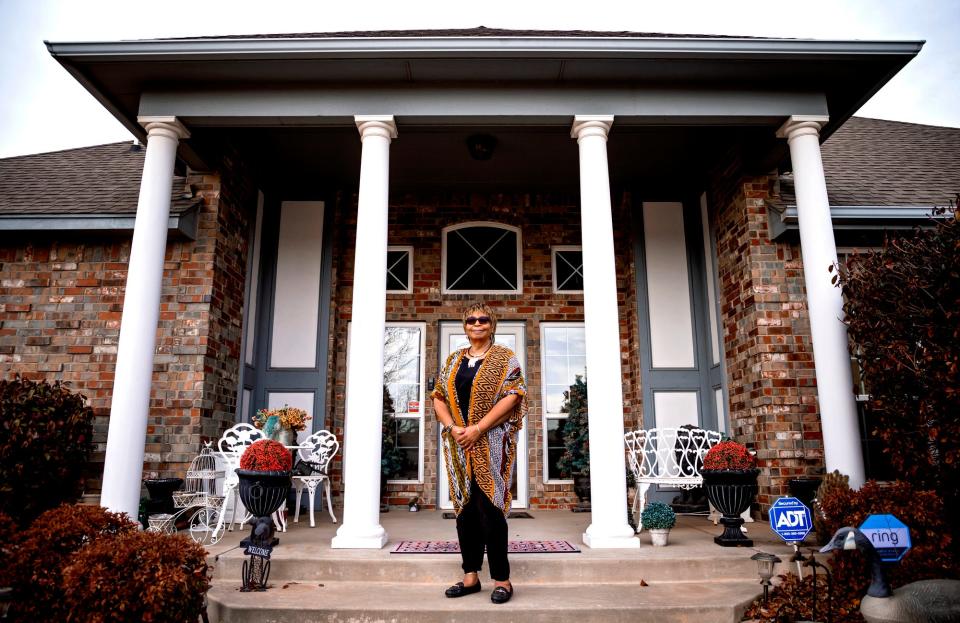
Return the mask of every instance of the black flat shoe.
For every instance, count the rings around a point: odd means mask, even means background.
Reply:
[[[508,602],[512,598],[514,591],[512,585],[509,590],[501,586],[497,586],[491,594],[491,601],[495,604],[502,604]]]
[[[456,598],[476,593],[482,590],[479,580],[476,584],[469,586],[465,586],[463,582],[459,582],[452,586],[446,589],[445,594],[447,598]]]

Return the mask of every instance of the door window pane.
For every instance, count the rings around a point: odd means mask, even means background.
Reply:
[[[391,400],[394,420],[393,443],[403,457],[401,473],[392,478],[399,480],[419,480],[422,459],[421,434],[423,411],[423,389],[422,366],[423,326],[388,326],[384,330],[384,384]]]
[[[411,274],[412,276],[412,248],[408,247],[390,247],[387,253],[387,265],[386,286],[387,292],[397,292],[408,293],[412,291]]]

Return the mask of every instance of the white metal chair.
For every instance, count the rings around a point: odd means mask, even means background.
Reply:
[[[217,448],[224,464],[224,483],[223,492],[225,497],[224,510],[227,504],[232,502],[232,512],[229,527],[232,531],[234,523],[243,523],[244,517],[240,522],[236,522],[236,513],[239,502],[238,486],[240,481],[234,469],[240,468],[240,459],[245,449],[265,436],[262,431],[247,423],[240,423],[225,431],[218,442]]]
[[[314,509],[315,492],[318,486],[322,484],[321,498],[326,492],[327,507],[333,523],[338,523],[332,508],[331,488],[329,476],[329,465],[339,448],[339,443],[334,434],[325,430],[314,433],[301,443],[298,452],[301,462],[308,473],[294,475],[293,480],[296,491],[296,498],[294,522],[298,524],[302,492],[305,487],[308,492],[310,515],[310,526],[315,528]]]

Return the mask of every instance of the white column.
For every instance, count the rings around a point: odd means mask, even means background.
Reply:
[[[591,523],[583,535],[583,542],[591,548],[638,548],[640,542],[627,522],[627,504],[620,341],[613,229],[606,142],[613,116],[577,116],[574,120],[571,136],[578,141],[580,170],[582,246],[584,273],[584,302],[587,382],[589,402],[588,421],[590,443]]]
[[[398,135],[393,116],[356,116],[355,120],[361,136],[362,150],[355,252],[349,362],[347,376],[343,471],[344,479],[344,501],[343,522],[331,542],[331,548],[380,548],[387,543],[387,534],[379,522],[383,355],[385,316],[388,225],[389,153],[390,141]]]
[[[810,321],[826,467],[828,471],[837,470],[849,476],[851,487],[858,488],[864,483],[865,475],[853,385],[846,325],[842,321],[842,293],[831,281],[833,274],[827,269],[836,263],[837,255],[819,143],[819,130],[829,118],[817,116],[793,116],[778,130],[777,136],[788,140],[793,168],[806,291]]]
[[[173,117],[143,117],[138,119],[147,131],[147,144],[129,263],[117,356],[100,504],[111,511],[125,513],[135,520],[138,514],[156,337],[159,313],[163,269],[175,158],[179,139],[190,137],[186,128]]]

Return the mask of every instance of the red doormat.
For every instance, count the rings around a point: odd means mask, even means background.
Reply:
[[[514,554],[531,553],[579,553],[581,550],[572,544],[564,540],[551,540],[547,541],[508,541],[508,553]],[[402,541],[390,552],[402,554],[460,554],[459,542],[455,541]]]

